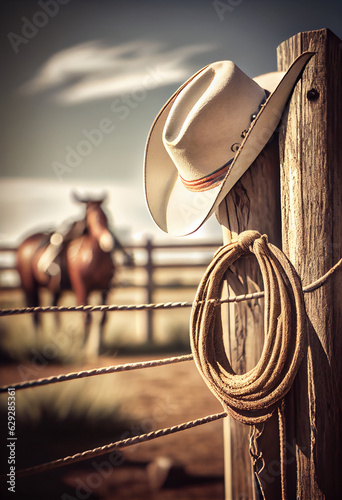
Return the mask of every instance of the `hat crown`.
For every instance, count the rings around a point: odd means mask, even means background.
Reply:
[[[144,182],[146,199],[150,213],[157,224],[161,229],[175,236],[190,234],[199,228],[217,209],[226,196],[255,160],[271,138],[280,120],[285,106],[301,74],[309,60],[313,57],[314,52],[304,52],[292,63],[285,73],[277,72],[250,79],[230,61],[214,63],[202,69],[185,82],[164,105],[151,126],[146,145],[144,163]]]
[[[231,61],[219,61],[208,66],[202,71],[176,95],[173,102],[163,130],[163,141],[165,148],[175,165],[181,177],[187,180],[196,180],[208,175],[228,162],[235,154],[235,150],[243,139],[242,133],[250,128],[251,116],[258,111],[259,106],[265,97],[265,91],[253,80],[244,73]]]

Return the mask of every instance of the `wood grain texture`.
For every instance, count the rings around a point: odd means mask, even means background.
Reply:
[[[278,70],[286,70],[291,62],[303,51],[308,50],[317,52],[308,64],[301,79],[297,84],[283,119],[280,135],[282,228],[283,249],[295,267],[305,286],[326,272],[342,257],[342,43],[329,29],[301,33],[282,43],[277,50]],[[286,415],[288,440],[296,454],[296,461],[288,468],[289,498],[308,499],[332,499],[341,497],[342,485],[341,465],[342,461],[342,390],[342,271],[338,270],[324,286],[312,293],[304,295],[309,322],[309,345],[307,354],[287,401]]]
[[[277,131],[267,146],[221,204],[216,215],[222,227],[224,244],[228,243],[244,230],[253,229],[268,235],[269,241],[280,247],[281,243],[279,150]],[[226,325],[226,343],[227,351],[233,367],[237,373],[243,373],[254,367],[259,360],[264,342],[264,300],[227,305],[226,315],[223,319],[223,325]],[[225,465],[226,499],[255,499],[255,484],[249,446],[250,427],[228,418],[224,421],[225,429]],[[279,463],[279,445],[277,421],[273,417],[265,426],[265,430],[259,443],[264,455],[266,466],[261,478],[267,498],[280,499],[279,469],[269,472],[269,463]],[[263,286],[260,270],[255,258],[251,257],[239,259],[227,274],[228,293],[237,295],[262,290]]]

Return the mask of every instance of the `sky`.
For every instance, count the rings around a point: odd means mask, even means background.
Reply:
[[[36,228],[53,226],[81,214],[81,208],[73,203],[70,195],[72,190],[96,196],[104,191],[108,193],[107,209],[115,228],[128,240],[139,240],[147,236],[172,242],[180,240],[164,234],[153,222],[148,213],[143,190],[143,161],[146,139],[152,123],[162,106],[181,84],[202,67],[212,62],[225,59],[232,60],[250,77],[276,70],[276,48],[283,41],[301,31],[329,28],[342,39],[342,3],[335,0],[318,1],[224,0],[161,0],[157,1],[75,0],[2,0],[0,8],[1,60],[0,99],[0,245],[11,244]],[[213,216],[199,231],[183,240],[220,237],[221,230]]]

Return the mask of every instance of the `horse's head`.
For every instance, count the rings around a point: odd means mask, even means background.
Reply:
[[[98,242],[101,249],[105,252],[110,252],[114,249],[115,243],[114,239],[111,233],[108,229],[108,221],[106,216],[101,206],[103,200],[97,201],[90,200],[86,204],[86,217],[87,227],[89,235],[93,236]]]
[[[103,193],[99,196],[85,195],[82,196],[73,190],[72,195],[72,199],[78,203],[84,204],[86,209],[86,222],[88,233],[96,239],[104,252],[111,252],[114,248],[114,239],[109,230],[108,229],[108,220],[101,206],[105,201],[107,197],[107,193]]]

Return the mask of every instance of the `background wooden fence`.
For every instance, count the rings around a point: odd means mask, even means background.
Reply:
[[[155,303],[155,294],[160,289],[180,289],[189,288],[196,289],[199,283],[200,276],[209,263],[214,253],[223,242],[214,241],[173,244],[155,244],[152,239],[148,239],[140,244],[129,244],[124,246],[127,251],[133,253],[135,263],[131,273],[123,262],[119,279],[115,284],[115,289],[134,289],[141,288],[145,290],[144,300],[146,304]],[[20,290],[21,286],[19,275],[16,269],[16,254],[17,248],[13,246],[0,246],[0,292]],[[154,331],[153,320],[154,310],[146,310],[146,340],[151,343],[154,338]],[[168,278],[164,281],[156,280],[156,272],[163,269],[172,271],[172,279]],[[198,279],[193,278],[190,282],[183,279],[185,270],[199,269]],[[138,281],[136,271],[141,270],[142,278]]]

